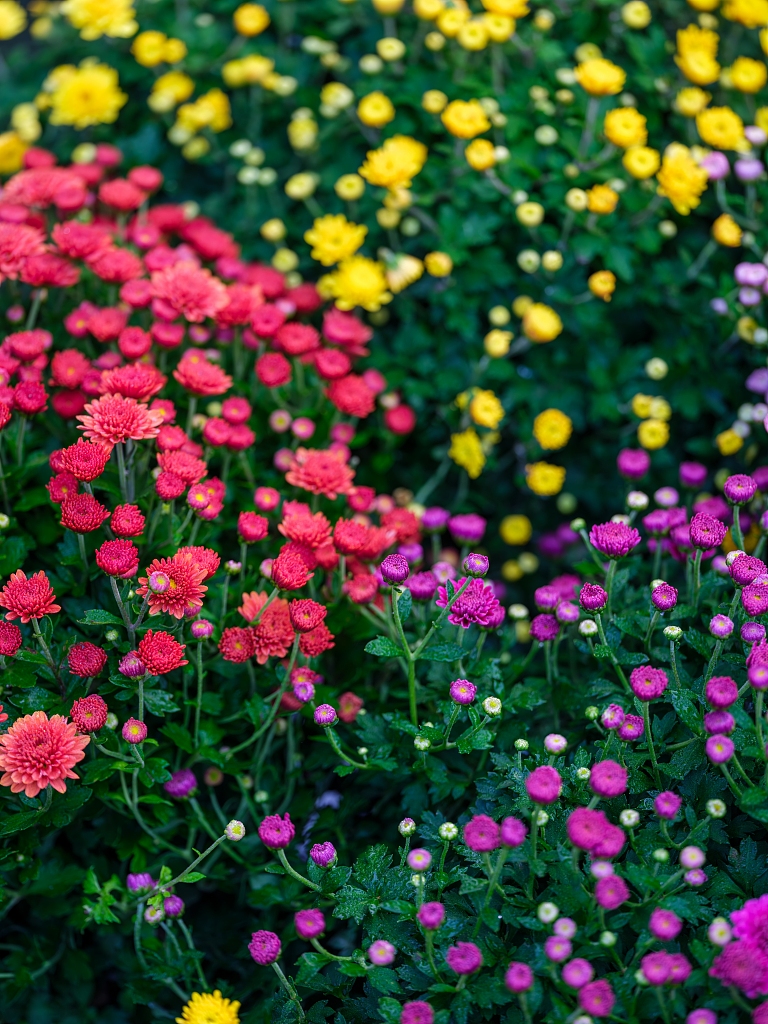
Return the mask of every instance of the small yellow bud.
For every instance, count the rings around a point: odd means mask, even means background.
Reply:
[[[550,272],[555,272],[561,269],[563,264],[563,258],[562,253],[556,250],[548,250],[542,254],[542,265],[544,269]]]
[[[488,314],[488,318],[491,324],[496,327],[502,327],[509,323],[511,319],[510,311],[505,306],[497,305],[490,310]]]
[[[487,354],[492,358],[502,358],[508,354],[513,335],[511,331],[506,331],[496,328],[490,331],[485,335],[484,342],[484,347]]]
[[[286,227],[282,220],[278,218],[273,218],[263,223],[260,229],[260,233],[263,238],[268,241],[275,242],[281,241],[286,235]]]
[[[273,266],[276,269],[282,272],[287,272],[295,270],[299,263],[299,257],[295,252],[287,248],[279,248],[275,253],[271,261]]]

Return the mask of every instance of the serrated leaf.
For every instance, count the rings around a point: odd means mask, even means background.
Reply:
[[[81,624],[92,625],[112,625],[123,626],[124,624],[120,618],[102,609],[90,609],[85,611],[83,618],[78,620]]]
[[[601,660],[606,659],[610,659],[612,655],[612,649],[606,644],[595,644],[593,650],[594,657],[595,657]]]
[[[680,718],[688,727],[693,732],[697,734],[701,731],[702,719],[701,715],[694,703],[691,695],[689,691],[682,689],[668,689],[667,695],[674,707],[677,714]]]
[[[404,656],[403,650],[387,637],[381,636],[377,636],[374,640],[370,641],[364,648],[365,652],[380,657],[393,657]]]
[[[428,646],[419,656],[420,660],[439,662],[453,662],[459,660],[467,653],[462,647],[455,643],[451,642],[440,642]]]
[[[753,808],[768,800],[768,794],[765,790],[755,787],[744,790],[740,803],[743,808]]]
[[[150,712],[159,716],[179,710],[179,707],[170,693],[160,690],[145,690],[144,695],[145,705]]]
[[[370,896],[364,891],[353,886],[344,885],[337,896],[337,903],[332,916],[342,919],[353,918],[359,926],[369,910]]]
[[[615,652],[616,658],[621,666],[636,667],[645,664],[649,661],[648,656],[642,652],[630,652],[620,648]]]

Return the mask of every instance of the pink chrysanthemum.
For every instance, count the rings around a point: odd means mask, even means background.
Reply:
[[[168,588],[161,593],[150,592],[149,603],[149,614],[155,615],[165,612],[179,619],[188,614],[199,611],[203,603],[203,596],[208,588],[203,583],[205,576],[205,570],[197,565],[188,554],[177,554],[170,558],[156,559],[146,568],[147,575],[139,579],[140,586],[137,590],[137,594],[143,597],[147,594],[148,578],[154,573],[162,573],[167,576],[169,583]]]
[[[727,986],[737,986],[749,999],[768,994],[768,955],[750,942],[735,941],[728,944],[716,958],[709,972],[710,976],[719,979]]]
[[[590,532],[590,542],[597,550],[609,558],[614,559],[626,556],[635,547],[640,543],[640,535],[636,528],[630,527],[623,523],[608,522],[608,523],[594,525]]]
[[[337,450],[318,450],[299,447],[294,454],[293,461],[286,475],[286,482],[315,494],[322,494],[333,500],[339,495],[351,494],[354,472],[347,464],[344,452]]]
[[[13,793],[23,792],[29,798],[33,798],[50,785],[58,792],[66,793],[66,779],[78,779],[78,775],[72,771],[73,766],[85,757],[84,749],[90,741],[88,736],[78,735],[75,723],[68,723],[62,715],[54,715],[49,719],[45,711],[36,711],[17,720],[5,734],[0,737],[0,768],[5,772],[0,779],[0,785],[10,786]]]
[[[191,394],[199,396],[213,396],[223,394],[232,386],[233,380],[220,366],[204,358],[201,354],[193,352],[182,358],[172,376]]]
[[[188,322],[199,323],[208,318],[214,318],[229,302],[226,286],[211,274],[209,270],[199,267],[191,261],[181,261],[171,266],[155,272],[151,277],[152,292],[154,297],[163,300],[177,316],[183,316]]]
[[[153,410],[132,398],[119,395],[105,395],[85,406],[85,413],[77,417],[85,436],[99,444],[110,448],[128,439],[143,440],[155,438],[164,419],[163,413],[159,410]]]
[[[141,401],[145,401],[159,393],[167,381],[167,377],[154,366],[140,363],[134,363],[106,371],[101,377],[101,391],[106,394],[118,394]]]
[[[473,624],[488,626],[496,621],[496,614],[500,607],[492,586],[481,579],[472,579],[464,593],[453,603],[447,620],[454,625],[459,625],[466,629]],[[438,590],[437,606],[443,608],[448,604],[447,587],[440,586]],[[455,593],[465,584],[465,578],[461,578],[453,582]]]
[[[759,947],[764,952],[768,953],[768,894],[764,894],[758,898],[747,900],[741,908],[731,913],[731,920],[734,926],[733,934],[736,939],[743,940]]]
[[[24,267],[28,258],[45,252],[44,234],[37,228],[28,225],[0,222],[0,280],[7,278],[14,279],[18,278]]]
[[[55,613],[62,609],[55,602],[56,596],[45,573],[41,570],[29,577],[20,569],[12,574],[0,593],[0,606],[7,609],[5,617],[8,621],[19,617],[23,623]]]

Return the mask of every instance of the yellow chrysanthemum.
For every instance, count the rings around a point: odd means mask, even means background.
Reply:
[[[504,415],[503,406],[493,391],[477,389],[469,404],[469,414],[475,424],[491,429],[496,429],[503,419]]]
[[[329,214],[315,219],[312,227],[304,235],[305,241],[312,246],[311,257],[325,266],[331,266],[352,255],[361,247],[367,233],[367,227],[350,222],[343,214]]]
[[[25,29],[27,20],[24,9],[14,0],[0,0],[0,40],[5,40],[10,39],[18,35]]]
[[[325,281],[329,296],[334,298],[338,307],[343,310],[350,310],[358,306],[370,312],[375,312],[384,304],[391,301],[392,296],[388,289],[384,264],[362,256],[354,255],[343,260],[332,274],[326,275]]]
[[[538,343],[550,342],[559,336],[563,328],[561,319],[555,311],[543,303],[531,303],[525,310],[522,319],[522,326],[524,334],[531,340]]]
[[[177,125],[190,132],[194,133],[206,127],[217,133],[225,130],[232,126],[231,110],[228,95],[216,87],[197,99],[194,103],[182,105],[177,112]]]
[[[729,428],[716,436],[715,442],[721,455],[726,456],[734,454],[742,448],[744,441],[734,430]]]
[[[565,446],[572,435],[572,421],[566,414],[556,408],[550,408],[537,415],[533,424],[533,435],[544,450],[556,450]]]
[[[218,989],[211,993],[193,993],[188,1003],[184,1006],[181,1017],[176,1019],[176,1024],[239,1024],[240,1019],[238,1013],[241,1003],[224,998]]]
[[[181,72],[173,71],[161,76],[154,83],[148,103],[151,109],[157,112],[167,112],[187,100],[193,94],[195,85],[191,77]]]
[[[681,55],[693,52],[703,53],[714,59],[717,55],[719,43],[719,35],[713,30],[700,27],[693,23],[684,28],[677,31],[676,35],[677,51]]]
[[[431,276],[440,278],[449,276],[453,268],[453,260],[447,253],[439,251],[434,251],[426,254],[424,258],[425,268],[428,274]]]
[[[760,107],[756,112],[754,116],[754,123],[768,134],[768,107]]]
[[[675,105],[677,110],[684,116],[692,118],[704,110],[711,100],[711,94],[695,86],[682,88],[678,93],[675,99]]]
[[[270,25],[270,17],[267,11],[262,5],[253,3],[245,3],[236,9],[233,15],[233,22],[235,30],[241,35],[247,37],[253,37],[263,32]]]
[[[361,122],[367,126],[380,128],[392,121],[395,116],[395,108],[391,100],[382,92],[377,90],[362,98],[357,106],[357,113]]]
[[[471,15],[469,10],[465,7],[452,6],[441,11],[436,18],[436,26],[443,35],[449,38],[455,38],[458,34],[464,24],[470,20]]]
[[[640,445],[647,450],[656,450],[662,448],[668,443],[669,437],[669,428],[668,423],[662,420],[652,418],[648,418],[641,423],[638,427],[637,434]]]
[[[657,396],[653,398],[650,404],[650,418],[663,421],[667,421],[671,418],[672,410],[670,403],[665,398]]]
[[[540,496],[554,496],[561,491],[565,481],[566,473],[565,468],[544,462],[536,462],[525,467],[527,486],[536,494]]]
[[[720,0],[687,0],[689,6],[696,10],[703,12],[710,12],[715,10],[719,6]]]
[[[657,176],[658,185],[657,194],[668,197],[679,214],[687,215],[700,204],[700,196],[707,189],[708,176],[706,171],[700,167],[693,158],[689,149],[681,144],[671,144],[665,152],[661,168]]]
[[[730,215],[723,213],[714,222],[712,226],[712,237],[720,244],[727,247],[737,247],[741,245],[743,232],[741,228]]]
[[[274,71],[274,60],[254,53],[242,58],[226,62],[222,68],[222,78],[228,86],[236,88],[246,85],[259,84],[265,84],[268,78]]]
[[[413,7],[414,13],[419,19],[430,21],[435,19],[445,8],[445,0],[414,0]]]
[[[615,209],[618,202],[619,196],[617,192],[609,186],[605,184],[596,184],[587,191],[588,203],[588,208],[590,212],[605,215],[612,213]]]
[[[616,146],[625,149],[632,146],[644,146],[648,137],[646,117],[632,107],[613,109],[607,113],[604,120],[603,132],[607,139]]]
[[[499,532],[502,539],[505,543],[514,546],[526,544],[530,539],[532,535],[532,525],[530,520],[527,516],[520,514],[511,514],[503,518],[500,525]]]
[[[287,127],[287,132],[290,144],[294,150],[301,152],[309,150],[313,148],[317,139],[318,131],[318,126],[313,117],[292,118]]]
[[[30,144],[36,142],[42,133],[42,129],[39,119],[39,110],[33,102],[16,104],[11,113],[11,127],[19,136],[24,143]]]
[[[592,274],[588,279],[588,285],[590,292],[608,303],[611,299],[616,287],[616,277],[614,273],[608,270],[601,270]]]
[[[768,0],[726,0],[720,12],[726,19],[738,22],[746,27],[751,29],[758,28],[768,25]]]
[[[469,101],[455,100],[448,104],[441,114],[441,120],[448,131],[457,138],[472,139],[488,130],[491,126],[485,111],[477,99],[473,99]]]
[[[696,126],[702,140],[709,145],[721,150],[738,150],[743,148],[745,143],[744,126],[741,117],[728,107],[712,107],[702,111],[696,118]]]
[[[697,85],[708,85],[718,80],[720,73],[720,66],[716,59],[719,42],[719,35],[710,29],[701,28],[692,23],[687,28],[677,31],[677,53],[675,60],[684,75]]]
[[[488,12],[516,19],[521,18],[528,14],[530,10],[526,0],[481,0],[483,6]]]
[[[486,462],[486,457],[479,437],[472,427],[462,432],[451,435],[451,442],[448,455],[455,463],[465,469],[471,479],[475,479],[480,475]]]
[[[23,158],[28,146],[16,131],[8,131],[0,134],[0,175],[13,174],[23,167]]]
[[[764,87],[768,78],[768,70],[764,62],[740,55],[734,62],[730,69],[730,79],[734,87],[740,91],[749,94],[754,94]]]
[[[483,19],[489,38],[495,42],[506,42],[514,34],[516,27],[516,22],[513,18],[498,14],[488,12],[483,15]]]
[[[359,174],[371,184],[392,190],[398,188],[409,188],[413,178],[420,173],[427,159],[428,151],[424,144],[408,136],[396,135],[386,140],[380,148],[368,152],[364,163],[359,169]]]
[[[424,264],[420,259],[408,254],[401,253],[397,254],[388,254],[386,265],[386,278],[387,286],[393,294],[398,294],[421,277],[424,271]]]
[[[651,413],[651,407],[653,400],[653,396],[646,395],[641,393],[637,393],[633,397],[631,404],[632,411],[638,418],[645,419],[649,417]]]
[[[154,67],[164,62],[167,39],[166,35],[159,31],[145,31],[137,35],[132,44],[131,51],[137,63],[145,67]]]
[[[574,73],[577,81],[587,93],[593,96],[601,96],[614,95],[621,92],[626,80],[626,74],[622,69],[605,58],[597,57],[582,62],[576,68]]]
[[[51,110],[49,121],[55,125],[71,125],[78,129],[98,124],[114,123],[128,98],[119,88],[118,72],[105,64],[88,63],[76,68],[69,66],[67,71],[56,79],[57,83],[50,96]]]
[[[623,166],[635,179],[644,180],[651,177],[658,171],[661,160],[659,152],[652,148],[645,146],[636,146],[628,148],[622,159]]]
[[[470,166],[475,170],[480,171],[484,171],[494,166],[496,162],[495,152],[495,148],[492,142],[487,139],[475,139],[465,148],[465,157]]]
[[[132,0],[64,0],[60,7],[61,12],[80,33],[81,37],[86,40],[94,40],[106,36],[120,38],[131,38],[138,30],[138,24],[135,18],[136,13],[132,5]]]

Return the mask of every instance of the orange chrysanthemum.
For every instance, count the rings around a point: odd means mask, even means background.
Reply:
[[[72,771],[73,766],[85,757],[84,749],[90,741],[89,736],[78,734],[76,724],[68,722],[62,715],[54,715],[49,719],[45,711],[36,711],[17,720],[5,734],[0,737],[0,768],[5,772],[0,779],[0,785],[10,786],[13,793],[23,792],[29,798],[33,798],[50,785],[59,793],[66,793],[66,779],[78,779],[78,775]]]

